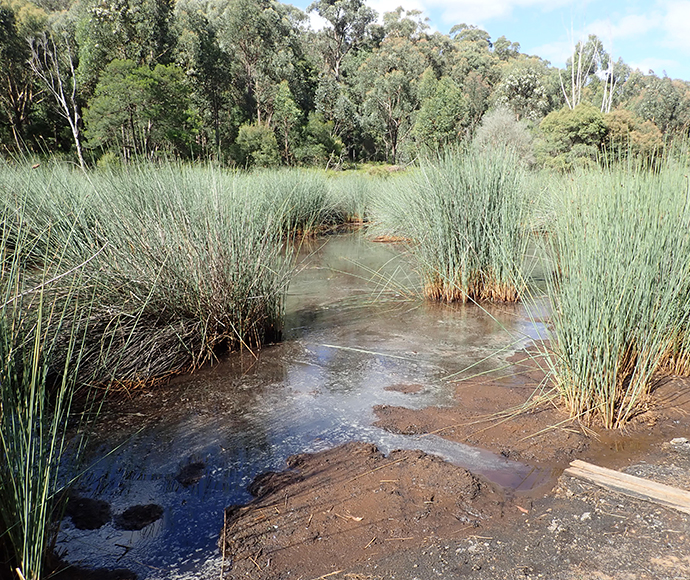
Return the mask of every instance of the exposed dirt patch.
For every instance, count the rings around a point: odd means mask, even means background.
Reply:
[[[538,406],[525,413],[496,420],[497,414],[525,402],[539,382],[535,369],[526,365],[523,376],[461,383],[457,389],[457,407],[412,410],[401,407],[376,407],[379,425],[396,433],[433,434],[484,448],[550,472],[552,477],[539,488],[522,492],[506,491],[460,468],[418,451],[396,451],[385,457],[369,444],[349,444],[323,453],[292,457],[285,472],[260,476],[251,487],[257,498],[247,506],[232,506],[227,510],[224,540],[226,578],[293,579],[313,580],[327,578],[351,580],[458,578],[484,580],[544,578],[554,580],[669,580],[690,577],[690,516],[560,475],[571,460],[577,458],[685,489],[690,489],[690,444],[679,437],[690,437],[690,383],[686,380],[668,381],[657,388],[646,409],[622,432],[609,433],[584,429],[552,404]]]
[[[397,384],[386,387],[384,390],[388,391],[392,391],[399,392],[405,394],[416,394],[422,392],[425,388],[423,385],[414,383],[413,384],[401,383],[402,384]]]
[[[426,545],[438,538],[450,537],[476,529],[495,517],[501,517],[505,501],[504,494],[493,485],[460,468],[419,451],[394,451],[387,458],[371,444],[353,443],[313,455],[296,455],[288,460],[289,472],[259,476],[250,489],[259,496],[247,506],[231,506],[226,512],[225,543],[221,545],[231,566],[226,578],[270,578],[317,577],[367,561]]]

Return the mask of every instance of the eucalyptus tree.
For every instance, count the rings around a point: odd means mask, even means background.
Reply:
[[[469,109],[467,99],[458,85],[448,76],[443,76],[437,81],[429,67],[422,76],[420,87],[421,104],[416,116],[415,122],[412,132],[412,136],[418,144],[433,150],[441,150],[446,147],[462,140],[468,121],[468,113]]]
[[[571,110],[578,106],[583,100],[585,89],[591,83],[598,84],[599,80],[597,73],[604,67],[608,66],[609,57],[605,50],[601,41],[596,35],[590,34],[587,41],[579,41],[573,46],[571,56],[567,59],[565,74],[561,74],[561,88],[566,104]]]
[[[9,137],[14,143],[14,147],[18,150],[24,149],[27,137],[26,128],[29,123],[32,110],[36,103],[38,88],[31,70],[26,66],[31,54],[27,39],[35,38],[47,29],[47,13],[26,0],[12,1],[0,0],[0,109],[2,116],[0,123],[8,129]]]
[[[628,108],[644,120],[651,121],[664,132],[672,132],[687,133],[689,119],[687,109],[690,102],[687,84],[680,81],[673,81],[667,77],[660,78],[653,75],[644,78],[644,82],[639,82],[634,94],[627,104]]]
[[[63,30],[58,37],[44,32],[39,38],[29,40],[31,55],[28,61],[30,68],[53,99],[58,113],[69,125],[80,166],[84,169],[85,163],[82,150],[81,135],[81,114],[78,93],[77,79],[75,71],[75,49],[67,31]]]
[[[283,80],[278,86],[273,102],[273,109],[271,118],[275,133],[280,142],[282,159],[285,164],[292,164],[294,160],[293,151],[296,144],[297,136],[297,128],[301,122],[302,112],[296,104],[293,98],[287,81]]]
[[[547,74],[543,63],[538,59],[514,59],[504,66],[502,79],[495,88],[492,100],[496,106],[510,109],[518,121],[522,119],[536,121],[542,118],[548,111],[550,105],[548,91],[541,79]]]
[[[297,9],[273,0],[228,0],[209,4],[209,12],[216,26],[220,49],[230,58],[236,59],[240,66],[239,76],[234,81],[242,86],[244,102],[249,118],[254,119],[260,124],[269,120],[273,98],[278,84],[283,80],[288,80],[298,102],[309,99],[309,95],[298,94],[301,89],[298,85],[311,75],[309,64],[304,62],[305,58],[300,40],[306,27],[306,15]]]
[[[394,164],[396,163],[400,146],[408,136],[414,124],[414,117],[419,104],[419,97],[417,89],[418,80],[427,67],[427,61],[411,40],[405,38],[393,37],[383,41],[380,47],[374,51],[357,70],[357,84],[362,103],[363,115],[365,122],[375,136],[380,136],[384,144],[386,160]]]
[[[364,43],[368,29],[377,17],[377,13],[365,4],[363,0],[316,0],[308,8],[309,12],[314,11],[329,24],[316,34],[317,50],[322,53],[326,71],[333,75],[336,80],[340,81],[342,62],[346,55],[351,51]]]
[[[92,94],[101,73],[109,62],[116,59],[133,61],[137,66],[146,65],[153,68],[156,64],[170,64],[173,60],[175,38],[172,27],[174,0],[87,0],[86,4],[80,6],[82,13],[77,26],[76,37],[79,48],[79,64],[77,72],[82,89],[87,97]]]
[[[216,154],[219,154],[224,144],[234,140],[232,129],[240,124],[237,120],[238,114],[239,90],[232,81],[238,64],[219,48],[217,27],[208,16],[206,3],[202,0],[178,0],[175,5],[174,31],[176,38],[174,61],[185,71],[185,78],[191,88],[191,97],[202,118],[205,132],[210,131]]]
[[[429,28],[428,21],[430,19],[424,17],[422,12],[418,10],[406,10],[399,6],[395,10],[384,13],[383,18],[383,27],[386,38],[403,38],[415,41],[423,37]]]
[[[486,81],[489,86],[493,86],[500,78],[499,58],[491,50],[493,45],[487,32],[475,26],[468,25],[464,23],[451,27],[450,34],[456,49],[452,75],[455,81],[462,84],[466,76],[471,72],[481,75]]]
[[[512,59],[520,57],[520,44],[516,42],[512,42],[504,36],[500,36],[493,44],[493,54],[498,57],[502,61],[508,61]]]
[[[198,128],[198,122],[190,108],[189,92],[182,70],[176,65],[156,65],[153,69],[146,65],[138,66],[132,60],[113,60],[104,70],[87,109],[84,113],[87,137],[92,148],[98,147],[109,149],[119,148],[125,160],[137,156],[150,157],[161,150],[184,156],[190,155],[194,136]]]
[[[362,155],[368,148],[362,139],[363,134],[362,119],[359,111],[360,97],[356,85],[352,84],[357,82],[356,68],[339,82],[331,75],[327,74],[320,76],[315,95],[315,111],[330,128],[331,136],[336,140],[341,142],[346,154],[353,160]]]

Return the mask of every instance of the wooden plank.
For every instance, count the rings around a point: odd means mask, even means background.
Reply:
[[[685,513],[690,514],[690,492],[670,486],[595,465],[579,460],[574,460],[564,472],[565,475],[582,479],[608,489],[633,497],[656,503]]]

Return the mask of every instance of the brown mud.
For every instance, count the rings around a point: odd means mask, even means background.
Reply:
[[[452,578],[500,579],[519,578],[626,580],[690,578],[690,516],[562,476],[562,471],[575,458],[690,490],[690,444],[668,445],[673,438],[690,437],[690,380],[671,379],[659,384],[644,410],[623,431],[607,432],[581,426],[552,403],[544,403],[520,414],[502,417],[501,412],[524,404],[539,383],[539,371],[520,359],[512,361],[524,369],[522,376],[458,383],[455,406],[411,410],[403,407],[377,406],[378,425],[393,432],[422,435],[433,433],[457,442],[474,445],[531,465],[543,475],[539,484],[527,490],[510,490],[420,451],[395,451],[384,457],[372,444],[352,443],[322,453],[290,457],[286,471],[259,476],[250,490],[256,499],[245,506],[229,506],[220,542],[226,578],[293,579],[315,580],[329,578],[354,580]],[[396,385],[396,389],[415,397],[416,385]]]

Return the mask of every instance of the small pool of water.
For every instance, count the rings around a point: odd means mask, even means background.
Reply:
[[[400,247],[371,243],[357,234],[327,238],[303,250],[302,266],[289,290],[284,342],[264,348],[259,353],[239,352],[213,367],[175,380],[172,384],[106,408],[94,437],[89,460],[94,463],[79,484],[79,494],[108,501],[115,517],[134,505],[162,505],[163,517],[139,531],[117,529],[115,519],[96,530],[78,530],[68,517],[63,522],[57,547],[68,561],[90,567],[129,568],[141,578],[219,577],[217,542],[225,506],[250,501],[247,486],[258,473],[284,468],[286,458],[295,453],[320,451],[354,439],[374,443],[385,453],[398,448],[421,449],[482,474],[507,487],[528,488],[537,476],[529,466],[435,436],[402,436],[373,427],[375,405],[397,405],[413,408],[454,404],[455,385],[446,379],[472,365],[473,374],[500,367],[505,357],[544,331],[521,306],[435,305],[405,298],[416,291],[416,280]],[[389,388],[414,385],[418,392],[409,395]]]

